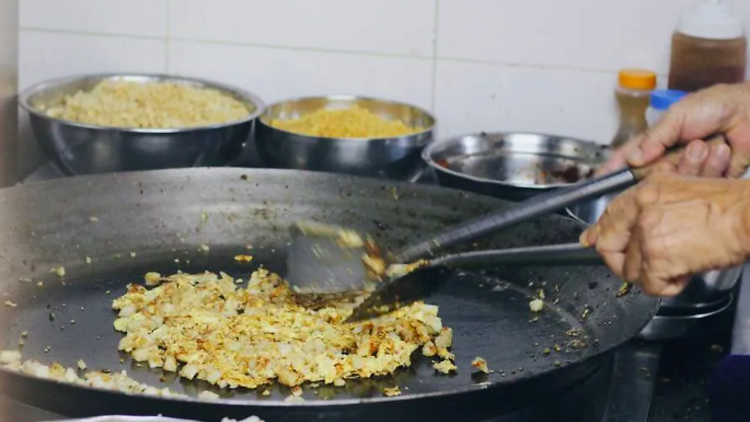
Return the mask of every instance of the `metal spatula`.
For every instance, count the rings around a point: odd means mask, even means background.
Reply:
[[[372,262],[378,257],[370,257],[363,241],[360,247],[343,246],[339,239],[342,232],[351,235],[348,229],[326,226],[316,226],[316,230],[299,230],[311,223],[300,223],[291,228],[292,239],[287,260],[287,281],[298,293],[330,294],[366,288],[378,280],[367,277],[368,271],[365,262]],[[500,230],[564,208],[572,204],[622,189],[635,184],[638,179],[635,173],[629,170],[624,170],[617,173],[590,181],[568,188],[537,196],[510,209],[488,215],[451,228],[405,249],[395,256],[394,263],[410,263],[421,258],[431,258],[440,250],[479,238]]]
[[[287,260],[287,282],[299,293],[327,294],[356,290],[361,290],[377,280],[367,277],[366,261],[372,263],[377,257],[369,256],[363,240],[357,249],[340,242],[340,235],[353,236],[349,229],[304,222],[294,225],[291,229],[291,240]],[[441,232],[400,252],[392,262],[399,263],[410,263],[421,258],[432,257],[437,251],[482,237],[497,231],[563,208],[572,204],[625,188],[634,184],[638,179],[633,171],[624,170],[617,173],[568,188],[537,196],[510,209],[487,215]]]
[[[377,253],[375,244],[364,236],[350,229],[313,222],[305,221],[296,223],[290,228],[291,240],[287,253],[287,269],[286,280],[295,291],[302,294],[326,294],[365,290],[375,282],[374,274],[370,274],[364,262]]]
[[[419,268],[405,274],[391,278],[379,284],[376,290],[354,309],[347,322],[354,322],[377,317],[430,296],[441,288],[452,268],[514,266],[541,265],[545,266],[566,265],[602,265],[602,260],[595,250],[585,249],[578,243],[483,251],[454,254],[423,262]]]

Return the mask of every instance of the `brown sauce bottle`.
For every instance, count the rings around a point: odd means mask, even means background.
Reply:
[[[745,80],[747,53],[747,42],[742,21],[728,6],[718,0],[706,0],[682,18],[678,27],[673,35],[668,88],[690,92],[721,83],[737,83]]]

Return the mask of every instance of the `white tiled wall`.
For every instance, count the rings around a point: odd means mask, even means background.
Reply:
[[[617,118],[612,93],[618,68],[636,66],[654,69],[662,75],[667,73],[670,35],[680,14],[693,5],[692,0],[216,0],[21,0],[21,54],[20,84],[22,88],[48,78],[84,72],[113,71],[167,72],[205,77],[241,86],[260,95],[267,102],[304,95],[332,93],[356,93],[407,101],[434,111],[439,119],[439,137],[468,132],[503,130],[535,130],[607,142],[614,132]],[[741,13],[750,25],[750,0],[725,0]]]

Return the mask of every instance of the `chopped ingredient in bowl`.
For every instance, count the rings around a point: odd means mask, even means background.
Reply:
[[[270,121],[270,125],[276,128],[303,135],[333,138],[361,138],[366,139],[395,137],[408,135],[425,130],[420,127],[411,127],[399,120],[387,120],[362,107],[354,105],[350,108],[338,110],[321,109],[297,119],[274,119]]]
[[[113,308],[120,311],[114,328],[127,334],[120,340],[119,349],[131,354],[135,361],[147,361],[151,368],[159,367],[188,379],[200,379],[219,386],[255,388],[276,380],[283,385],[296,386],[308,381],[342,386],[346,379],[390,374],[400,367],[410,367],[412,353],[420,347],[433,341],[439,355],[450,365],[452,332],[442,326],[437,307],[418,302],[376,319],[352,324],[344,323],[356,302],[365,299],[361,297],[354,302],[332,303],[321,309],[304,308],[297,303],[295,295],[278,275],[259,269],[253,273],[246,287],[238,286],[229,275],[208,273],[191,275],[180,273],[164,278],[159,286],[152,289],[130,284],[127,294],[113,301]]]
[[[90,91],[81,91],[63,98],[61,103],[53,106],[39,108],[49,116],[81,123],[113,127],[142,128],[180,128],[213,125],[239,120],[248,116],[250,112],[245,104],[218,90],[167,82],[152,82],[144,83],[128,81],[106,80],[97,85]]]

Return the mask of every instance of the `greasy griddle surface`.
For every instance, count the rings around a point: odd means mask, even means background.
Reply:
[[[142,283],[143,275],[149,271],[158,271],[165,275],[181,270],[185,272],[224,271],[235,277],[247,280],[252,269],[263,262],[280,263],[281,253],[260,250],[252,265],[240,265],[232,259],[236,253],[248,253],[242,245],[233,248],[218,248],[207,253],[187,250],[152,254],[136,253],[135,257],[124,254],[107,262],[66,267],[66,276],[57,280],[48,278],[44,288],[32,287],[40,291],[16,307],[3,336],[6,348],[16,348],[21,331],[29,331],[23,349],[24,358],[32,358],[48,364],[54,360],[74,369],[78,360],[83,359],[91,370],[125,370],[137,380],[159,387],[168,386],[176,391],[193,395],[207,388],[227,397],[257,400],[282,400],[290,394],[288,386],[271,385],[271,396],[260,396],[262,389],[221,390],[201,381],[182,381],[174,374],[133,362],[127,353],[118,352],[117,345],[123,335],[112,328],[116,314],[111,308],[111,300],[125,293],[127,282]],[[528,305],[532,292],[497,279],[469,272],[456,272],[443,291],[427,301],[439,306],[444,325],[453,328],[457,375],[440,375],[432,368],[430,359],[415,353],[412,367],[402,369],[393,375],[367,380],[350,380],[345,387],[322,386],[314,389],[305,384],[303,396],[306,400],[379,397],[385,387],[399,386],[405,395],[481,387],[486,382],[507,382],[548,369],[554,365],[573,362],[586,353],[586,349],[564,348],[565,344],[573,339],[564,333],[571,328],[582,328],[578,318],[554,307],[541,314],[531,314]],[[495,373],[487,375],[477,373],[470,363],[477,356],[485,358]],[[563,351],[543,355],[544,348],[552,349],[555,344],[563,345]]]
[[[20,331],[29,331],[23,357],[73,366],[83,358],[91,369],[126,369],[137,379],[158,385],[161,372],[132,367],[128,358],[116,352],[120,335],[112,327],[114,314],[110,309],[112,299],[124,293],[127,282],[140,282],[147,270],[168,274],[178,271],[222,270],[245,279],[258,264],[283,275],[289,224],[303,219],[342,225],[372,234],[377,242],[393,251],[444,227],[511,205],[507,202],[442,188],[307,172],[236,169],[187,169],[72,178],[0,190],[0,289],[5,299],[19,303],[17,308],[0,307],[2,345],[16,347]],[[541,395],[545,388],[561,389],[579,382],[599,365],[595,358],[634,337],[654,314],[658,302],[635,291],[622,299],[614,297],[620,282],[604,267],[498,268],[454,278],[430,302],[439,305],[444,324],[454,329],[454,346],[459,372],[453,376],[435,375],[429,360],[417,355],[413,367],[379,380],[349,382],[345,388],[321,388],[317,397],[331,393],[337,420],[367,419],[370,406],[408,402],[407,398],[424,398],[412,412],[439,414],[452,405],[468,406],[480,413],[479,403],[506,401],[510,408],[531,391]],[[11,396],[39,390],[60,399],[39,405],[91,414],[116,408],[128,412],[136,401],[140,410],[178,415],[234,409],[234,415],[248,415],[240,403],[226,409],[227,401],[204,403],[171,402],[67,388],[15,377],[0,371],[0,386]],[[487,240],[465,248],[516,247],[576,241],[582,229],[577,222],[558,216],[551,216],[505,230]],[[323,403],[306,390],[306,403],[281,403],[288,394],[286,388],[275,388],[272,397],[249,401],[249,411],[288,409],[289,420],[310,420]],[[589,347],[541,356],[543,349],[567,343],[566,329],[584,327]],[[557,300],[560,309],[548,309],[535,323],[527,301],[544,282],[549,304]],[[491,369],[504,370],[487,377],[472,377],[469,363],[476,355],[487,359]],[[173,388],[191,393],[206,387],[199,382],[170,381]],[[388,399],[379,394],[383,387],[401,385],[404,396]],[[233,255],[250,252],[256,257],[251,266],[233,262]],[[43,289],[17,280],[26,277],[46,283]],[[49,269],[62,265],[68,274],[61,280]],[[236,391],[243,398],[255,398],[256,392]],[[210,244],[210,253],[200,252],[202,244]],[[106,402],[85,400],[93,395]],[[586,309],[592,310],[586,319],[581,318]],[[55,312],[55,321],[49,320],[49,311]]]

